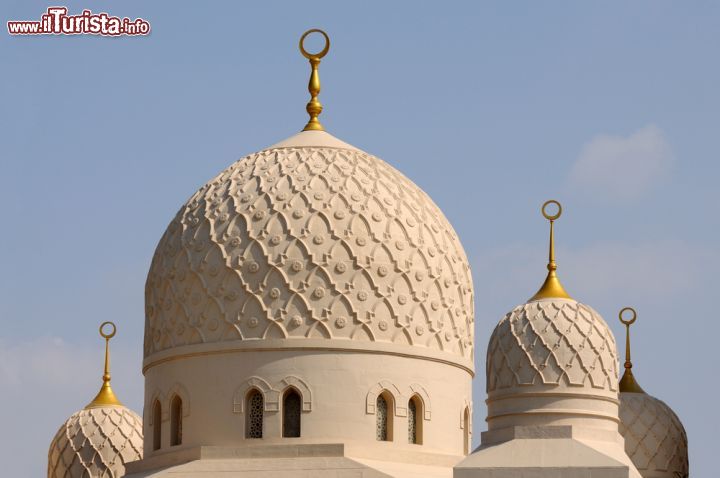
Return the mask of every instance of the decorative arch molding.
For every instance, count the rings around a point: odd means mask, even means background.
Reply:
[[[169,390],[165,396],[165,402],[163,405],[164,409],[166,409],[169,417],[169,411],[171,407],[173,397],[176,396],[180,397],[182,404],[182,416],[185,417],[189,416],[190,412],[190,401],[189,394],[186,388],[181,384],[176,382]],[[165,412],[162,414],[165,415]]]
[[[312,409],[312,392],[308,385],[301,379],[295,376],[289,376],[281,380],[279,388],[281,392],[280,396],[284,395],[288,388],[293,388],[300,394],[302,403],[302,412],[310,412]]]
[[[245,399],[249,391],[253,388],[258,390],[263,395],[264,403],[264,411],[269,412],[275,412],[279,410],[280,393],[271,387],[267,381],[257,376],[253,376],[237,387],[233,396],[233,413],[244,413]]]
[[[387,391],[391,395],[394,408],[394,415],[403,417],[407,415],[407,405],[408,399],[403,395],[398,387],[392,383],[386,380],[382,380],[371,387],[366,396],[366,414],[375,414],[377,398],[383,391]]]
[[[431,420],[431,404],[429,396],[426,390],[420,385],[416,383],[412,383],[409,387],[410,393],[407,395],[411,398],[415,395],[419,396],[422,401],[423,409],[424,412],[423,415],[424,420]]]
[[[151,426],[154,424],[154,406],[156,401],[160,403],[161,407],[161,421],[168,421],[170,416],[165,403],[165,399],[161,391],[157,387],[153,392],[148,402],[144,408],[146,417],[145,416],[144,422]]]

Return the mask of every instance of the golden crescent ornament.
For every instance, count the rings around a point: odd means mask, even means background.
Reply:
[[[308,90],[311,96],[310,100],[306,106],[306,110],[310,118],[303,131],[324,131],[324,127],[320,122],[318,118],[324,108],[318,99],[321,88],[318,69],[321,59],[328,53],[330,46],[330,40],[327,34],[323,31],[319,29],[310,29],[303,34],[299,41],[299,48],[302,55],[309,60],[311,67],[311,74],[308,85]],[[325,38],[325,46],[319,53],[311,53],[306,50],[304,46],[305,39],[312,33],[319,33]]]
[[[299,44],[299,48],[303,56],[309,60],[314,59],[320,59],[324,57],[328,52],[330,47],[330,40],[327,34],[323,30],[317,29],[310,29],[303,34],[300,39]],[[312,54],[308,52],[304,47],[304,42],[308,35],[313,33],[320,33],[324,37],[325,41],[325,45],[323,49],[318,53]]]

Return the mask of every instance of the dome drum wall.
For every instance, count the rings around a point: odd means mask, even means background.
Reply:
[[[146,381],[145,410],[150,413],[156,398],[167,404],[174,390],[184,389],[183,405],[191,411],[183,420],[183,442],[180,448],[203,446],[237,447],[265,443],[291,444],[302,443],[346,443],[361,448],[366,456],[379,457],[391,450],[405,450],[421,454],[441,454],[459,457],[463,454],[462,414],[471,397],[471,375],[466,369],[424,359],[368,353],[329,351],[276,351],[235,352],[185,357],[158,363],[145,371]],[[302,403],[300,438],[282,438],[283,396],[291,388],[299,393]],[[261,440],[245,438],[247,406],[246,399],[252,390],[259,390],[264,396],[263,432]],[[395,434],[391,442],[379,442],[376,438],[376,412],[374,407],[377,396],[385,392],[389,393],[393,403],[391,417]],[[419,398],[422,410],[418,417],[422,422],[422,445],[410,444],[407,437],[408,403],[414,396]],[[162,426],[162,448],[154,452],[150,440],[146,444],[146,458],[170,451],[169,417],[165,415]],[[153,425],[149,415],[146,419],[146,434],[152,437]]]
[[[517,426],[563,426],[568,425],[591,429],[598,433],[603,430],[607,431],[606,437],[613,441],[617,439],[618,427],[618,401],[614,398],[603,398],[591,395],[578,394],[575,398],[570,397],[566,394],[538,393],[534,395],[527,394],[488,400],[488,430],[495,430]]]

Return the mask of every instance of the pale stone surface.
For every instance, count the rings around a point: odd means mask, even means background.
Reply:
[[[361,151],[356,147],[344,142],[324,131],[303,131],[293,136],[286,139],[267,148],[268,150],[291,147],[329,147]]]
[[[493,447],[474,453],[454,468],[454,478],[626,478],[630,476],[627,464],[618,461],[577,440],[576,439],[515,439]]]
[[[447,456],[436,456],[433,464],[428,464],[430,455],[411,452],[397,456],[393,453],[378,454],[375,459],[365,458],[367,452],[360,443],[349,446],[338,444],[311,444],[293,445],[268,444],[237,447],[200,447],[168,452],[140,462],[129,464],[127,478],[198,477],[214,477],[219,475],[232,477],[255,478],[293,478],[297,477],[362,478],[451,478],[453,465],[459,457]]]
[[[620,431],[625,439],[625,449],[643,478],[681,478],[689,476],[688,451],[688,444],[686,432],[677,415],[662,401],[649,395],[641,393],[630,393],[622,392],[620,396]]]
[[[468,369],[429,359],[352,350],[253,350],[193,355],[155,364],[146,370],[145,410],[146,414],[146,436],[152,436],[153,423],[151,414],[155,400],[160,400],[163,410],[168,410],[172,396],[184,387],[188,392],[183,398],[183,446],[252,446],[258,443],[361,443],[371,458],[389,450],[454,455],[459,460],[463,453],[464,432],[460,418],[471,397],[471,375]],[[282,395],[292,386],[302,397],[301,438],[282,439]],[[262,440],[245,438],[246,396],[253,387],[263,393],[265,406],[263,436]],[[376,398],[383,391],[392,398],[389,414],[393,424],[393,440],[388,442],[376,441]],[[420,397],[421,406],[416,418],[422,421],[422,445],[408,443],[408,402],[413,395]],[[162,448],[158,453],[152,450],[150,441],[146,442],[146,457],[165,452],[170,441],[169,414],[164,414]],[[221,379],[215,371],[225,371]]]
[[[617,354],[614,336],[600,315],[591,308],[570,299],[543,299],[531,301],[515,308],[498,323],[490,339],[487,355],[488,431],[482,434],[482,445],[455,468],[455,478],[486,477],[500,478],[541,477],[610,477],[641,478],[624,449],[623,439],[618,430],[618,403]]]
[[[240,159],[200,189],[177,214],[157,247],[146,285],[145,357],[184,345],[281,339],[298,342],[308,339],[326,339],[326,347],[343,347],[345,342],[388,343],[443,352],[464,362],[473,360],[473,305],[471,277],[467,259],[454,230],[430,198],[399,172],[381,160],[359,150],[338,148],[338,140],[323,132],[304,132],[274,148]],[[296,146],[307,142],[317,146]]]
[[[80,410],[72,415],[59,429],[50,446],[48,456],[48,478],[71,478],[86,477],[111,478],[123,476],[125,471],[125,464],[143,458],[143,444],[142,421],[138,415],[123,406],[108,406]]]

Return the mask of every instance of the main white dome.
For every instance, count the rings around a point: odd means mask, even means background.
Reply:
[[[306,131],[281,143],[237,161],[193,195],[175,216],[157,247],[146,283],[145,357],[174,354],[171,349],[197,344],[230,343],[240,347],[259,342],[269,348],[310,345],[333,348],[371,348],[412,350],[414,354],[450,354],[452,360],[473,365],[473,301],[472,280],[466,255],[451,225],[429,197],[402,174],[384,162],[321,131]]]

